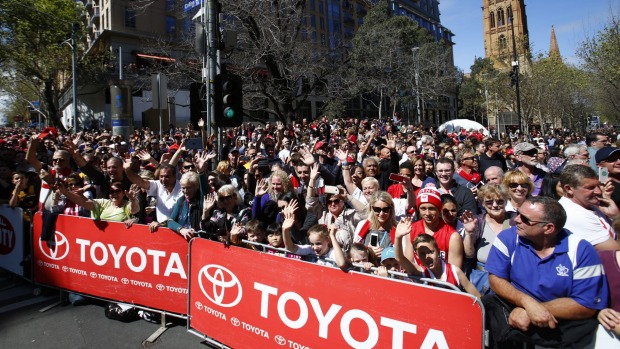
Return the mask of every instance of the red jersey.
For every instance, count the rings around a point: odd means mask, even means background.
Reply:
[[[450,264],[445,262],[442,259],[442,275],[437,277],[429,270],[425,266],[421,265],[423,272],[423,278],[435,279],[449,283],[458,287],[460,287],[460,282],[457,275],[456,267]]]
[[[449,251],[450,239],[453,233],[457,233],[455,229],[449,225],[444,223],[444,222],[441,218],[439,222],[439,227],[437,231],[432,235],[436,241],[440,251],[441,257],[443,261],[447,261]],[[416,237],[422,234],[425,234],[424,221],[420,220],[412,224],[412,227],[410,235],[412,243]],[[419,265],[423,265],[418,259],[416,255],[416,261]]]

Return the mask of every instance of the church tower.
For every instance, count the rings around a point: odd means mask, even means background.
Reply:
[[[511,16],[511,10],[514,20],[514,34],[516,42],[516,48],[519,64],[522,70],[526,69],[529,65],[530,57],[527,21],[524,0],[482,0],[485,58],[490,58],[493,62],[495,68],[504,71],[509,71],[513,57],[513,24],[510,20]]]
[[[554,28],[552,24],[551,31],[551,37],[550,42],[549,57],[557,58],[557,59],[561,60],[561,57],[559,47],[556,36]]]

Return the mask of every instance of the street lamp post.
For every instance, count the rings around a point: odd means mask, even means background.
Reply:
[[[490,128],[489,111],[488,96],[488,92],[487,79],[488,73],[483,73],[482,76],[484,77],[485,87],[485,98],[486,112],[487,124],[487,128]]]
[[[417,124],[420,125],[421,123],[421,106],[419,94],[419,66],[418,68],[419,62],[419,47],[414,47],[412,48],[412,52],[414,63],[414,76],[415,84],[416,100],[417,106],[416,110],[417,116]]]
[[[514,25],[514,18],[513,11],[511,6],[508,7],[510,21],[511,25],[512,38],[513,54],[513,59],[512,66],[515,82],[517,105],[518,126],[520,132],[523,132],[522,125],[522,118],[521,105],[520,92],[519,69],[519,64],[518,60],[516,43]]]
[[[76,34],[78,27],[78,23],[73,23],[72,26],[70,43],[69,40],[63,42],[71,47],[72,51],[72,88],[73,110],[73,124],[74,132],[78,132],[78,112],[77,89],[77,55]]]

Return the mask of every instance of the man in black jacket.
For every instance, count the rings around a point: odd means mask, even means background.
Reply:
[[[457,215],[460,217],[466,209],[476,214],[480,213],[475,197],[471,190],[458,184],[453,178],[454,172],[454,164],[452,160],[445,158],[439,158],[437,161],[435,170],[439,185],[438,190],[443,194],[451,194],[455,199],[457,201],[458,211]]]

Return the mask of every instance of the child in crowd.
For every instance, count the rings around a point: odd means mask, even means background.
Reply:
[[[234,245],[250,249],[257,251],[264,251],[264,248],[262,246],[254,244],[241,242],[245,232],[246,240],[251,242],[260,244],[264,243],[265,235],[265,229],[262,223],[258,220],[251,220],[244,226],[240,223],[235,223],[231,230],[231,243]]]
[[[456,286],[477,297],[481,297],[480,293],[467,278],[460,268],[445,262],[441,257],[439,248],[435,239],[431,236],[427,234],[421,234],[417,236],[413,242],[413,248],[417,258],[421,261],[422,265],[418,265],[409,261],[403,254],[402,243],[403,238],[411,233],[411,220],[408,218],[403,218],[398,225],[396,229],[396,237],[394,245],[395,258],[405,270],[409,274],[426,278],[435,279],[449,283]]]
[[[283,211],[284,221],[282,225],[282,233],[286,249],[292,253],[304,256],[306,260],[322,265],[335,266],[334,259],[335,261],[334,250],[330,246],[330,238],[327,226],[319,224],[310,227],[307,233],[308,240],[310,244],[304,245],[299,245],[294,243],[291,237],[291,229],[295,222],[295,217],[294,213],[297,208],[298,203],[294,200],[287,205]],[[330,261],[325,259],[330,259]]]
[[[399,263],[395,257],[394,247],[391,246],[384,249],[381,254],[381,258],[380,265],[377,271],[377,275],[385,277],[389,277],[389,271],[396,272],[400,272],[402,271]],[[402,277],[398,276],[393,276],[394,279],[403,279]]]
[[[282,227],[280,223],[272,223],[267,227],[266,231],[267,241],[268,245],[274,248],[284,248],[284,242],[282,236]]]
[[[369,273],[373,267],[377,266],[374,253],[370,253],[369,248],[361,243],[355,243],[351,245],[349,252],[345,254],[338,240],[337,235],[339,234],[346,233],[346,231],[339,230],[336,225],[333,224],[328,227],[329,235],[334,252],[334,258],[336,262],[336,265],[344,271],[354,270],[353,264],[362,264],[364,272]]]
[[[285,249],[284,241],[282,234],[282,227],[281,223],[276,222],[269,225],[267,228],[265,233],[267,242],[268,248],[265,248],[265,253],[272,254],[294,259],[301,259],[301,256],[295,254],[282,252],[271,248]]]

